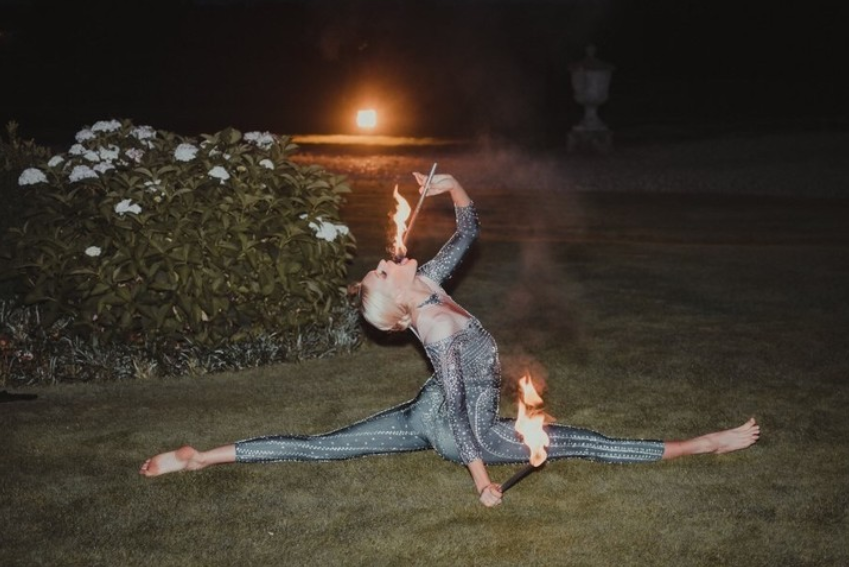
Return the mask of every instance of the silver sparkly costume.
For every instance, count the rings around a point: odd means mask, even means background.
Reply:
[[[498,417],[499,394],[501,375],[497,344],[476,318],[471,317],[463,330],[441,340],[423,345],[435,371],[414,399],[343,428],[322,435],[306,436],[277,435],[253,438],[236,443],[236,457],[238,462],[323,461],[433,449],[446,460],[466,464],[480,458],[487,464],[518,463],[528,461],[529,451],[518,439],[513,427],[515,421]],[[663,455],[663,443],[659,441],[614,439],[589,430],[549,423],[545,428],[550,438],[549,460],[576,458],[619,463],[656,461]],[[418,273],[435,283],[439,291],[423,302],[420,308],[452,301],[439,286],[449,277],[478,235],[479,226],[474,206],[456,207],[457,230],[431,261],[420,267]]]

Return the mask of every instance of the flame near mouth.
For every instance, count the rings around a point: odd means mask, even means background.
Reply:
[[[396,201],[396,208],[395,212],[391,217],[395,225],[395,235],[390,250],[394,259],[400,259],[406,256],[407,249],[404,243],[404,235],[407,229],[406,222],[409,218],[412,210],[409,204],[400,194],[398,190],[398,185],[395,185],[393,196]]]

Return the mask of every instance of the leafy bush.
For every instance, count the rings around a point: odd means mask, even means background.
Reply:
[[[0,209],[0,236],[4,235],[9,228],[19,219],[22,212],[23,199],[19,198],[19,192],[18,180],[22,171],[34,162],[49,159],[49,149],[38,145],[32,140],[21,140],[17,134],[18,124],[10,121],[6,126],[6,138],[0,135],[0,201],[3,205]]]
[[[19,138],[17,133],[18,125],[16,122],[12,121],[6,124],[6,140],[0,135],[0,170],[7,172],[18,173],[27,167],[37,159],[48,159],[50,151],[48,148],[36,144],[34,140],[23,140]]]
[[[9,300],[0,300],[0,385],[17,386],[73,381],[116,380],[181,375],[200,375],[211,372],[235,370],[309,358],[325,358],[351,351],[359,345],[361,337],[358,312],[354,309],[340,308],[332,325],[306,325],[294,333],[270,333],[215,347],[206,347],[186,341],[170,341],[166,340],[126,343],[115,341],[104,343],[92,337],[74,336],[68,333],[69,318],[61,318],[49,326],[44,326],[39,306],[24,306]]]
[[[299,166],[287,158],[296,147],[287,137],[228,129],[198,140],[123,121],[101,121],[78,132],[72,148],[21,171],[18,187],[26,207],[21,225],[11,229],[4,255],[26,305],[38,306],[40,327],[46,329],[61,322],[62,334],[95,346],[111,343],[145,345],[146,352],[179,350],[187,345],[213,350],[275,337],[280,344],[297,340],[307,328],[326,330],[349,319],[353,309],[346,295],[347,264],[354,249],[354,238],[339,220],[339,206],[349,189],[342,178],[315,166]]]

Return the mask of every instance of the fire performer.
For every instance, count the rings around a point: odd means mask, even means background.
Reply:
[[[361,308],[365,320],[383,331],[412,331],[422,343],[435,371],[414,399],[343,428],[322,435],[306,436],[280,435],[257,437],[202,452],[188,446],[150,458],[140,468],[141,475],[153,476],[176,471],[197,470],[213,464],[291,461],[328,461],[432,449],[445,459],[467,466],[482,504],[494,507],[502,502],[501,486],[491,481],[485,465],[527,462],[528,450],[514,433],[514,420],[499,417],[500,365],[496,343],[480,322],[452,299],[440,286],[453,272],[480,232],[475,206],[457,180],[452,175],[442,174],[433,177],[428,196],[448,193],[454,201],[457,230],[433,259],[420,267],[415,260],[383,261],[360,282]],[[719,431],[682,441],[670,441],[610,438],[593,431],[554,423],[544,426],[550,439],[548,460],[576,458],[612,463],[642,463],[697,454],[720,454],[747,448],[759,439],[759,427],[753,418],[737,428]],[[426,177],[416,172],[415,176],[423,191]]]

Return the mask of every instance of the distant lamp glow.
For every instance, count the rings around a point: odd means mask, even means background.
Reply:
[[[357,127],[367,129],[374,129],[377,125],[377,114],[375,110],[371,109],[367,109],[365,110],[359,110],[357,113]]]

